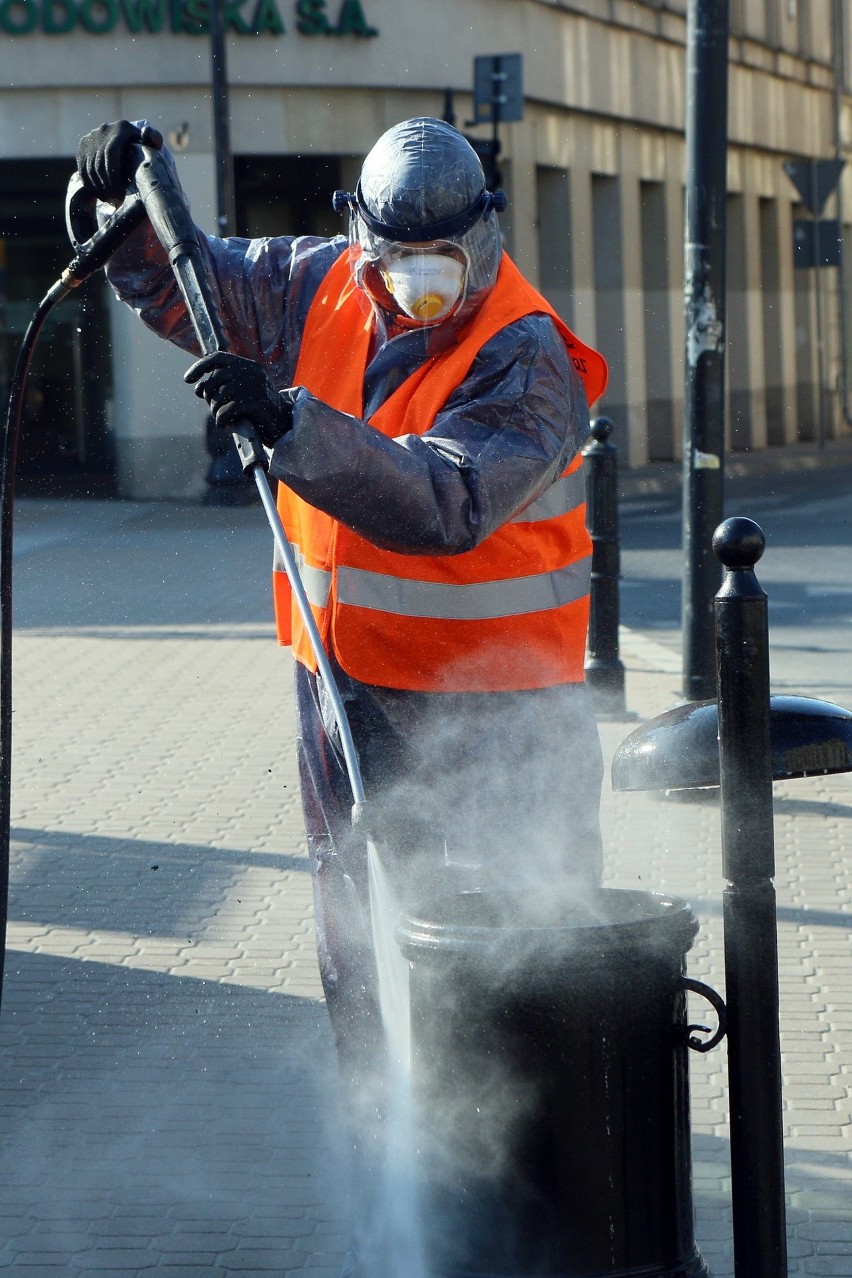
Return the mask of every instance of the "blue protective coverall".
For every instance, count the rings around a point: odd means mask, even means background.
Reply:
[[[384,547],[401,552],[449,555],[470,549],[536,497],[560,475],[587,437],[589,420],[584,391],[550,318],[531,315],[503,329],[483,348],[464,381],[424,435],[389,440],[371,428],[367,419],[405,378],[453,335],[494,283],[501,250],[498,236],[492,248],[480,246],[479,276],[461,314],[439,326],[392,334],[376,311],[374,350],[365,375],[364,421],[336,412],[304,391],[298,398],[292,429],[271,452],[270,473],[305,499]],[[473,885],[495,881],[553,897],[598,884],[602,868],[598,814],[602,769],[600,745],[585,686],[573,685],[500,693],[418,693],[357,683],[329,655],[347,711],[368,796],[378,811],[391,874],[402,901],[411,901],[443,874]],[[367,908],[365,849],[351,827],[351,795],[322,679],[295,664],[300,780],[313,879],[320,969],[333,1026],[356,1153],[370,1159],[371,1119],[381,1111],[382,1045],[371,942],[364,924]],[[263,362],[278,389],[292,385],[306,315],[319,284],[348,241],[308,236],[220,240],[198,232],[230,351]],[[166,257],[146,225],[115,254],[106,272],[115,291],[158,334],[196,355],[201,353]],[[353,502],[347,475],[369,476],[370,500]],[[371,1177],[361,1172],[356,1181],[369,1198]]]

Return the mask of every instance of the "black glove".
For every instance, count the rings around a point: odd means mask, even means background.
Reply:
[[[162,146],[162,136],[153,128],[146,126],[143,131],[127,120],[121,120],[114,123],[105,123],[82,138],[77,148],[77,168],[85,188],[89,193],[106,202],[119,202],[125,198],[131,174],[129,167],[130,156],[129,149],[131,144],[143,142],[158,149]]]
[[[254,425],[263,444],[270,448],[292,428],[294,406],[299,387],[276,390],[263,366],[259,362],[226,352],[216,352],[197,361],[184,373],[184,381],[195,385],[195,394],[205,399],[215,417],[216,426],[223,428],[247,419]]]

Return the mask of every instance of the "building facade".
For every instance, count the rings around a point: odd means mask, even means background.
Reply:
[[[578,333],[607,354],[611,383],[600,409],[614,420],[624,463],[632,467],[680,456],[683,412],[684,128],[687,0],[225,0],[231,129],[239,234],[330,233],[343,228],[329,201],[335,187],[351,189],[365,153],[383,130],[408,115],[444,115],[449,91],[458,127],[484,141],[493,135],[489,123],[471,126],[474,57],[520,52],[524,68],[524,118],[501,126],[499,168],[510,206],[502,220],[509,252]],[[729,449],[759,449],[833,437],[850,429],[852,397],[847,394],[847,296],[842,265],[798,266],[793,241],[811,215],[783,166],[786,161],[842,159],[852,147],[852,7],[841,0],[731,0],[729,143],[727,357]],[[8,378],[14,353],[35,306],[69,259],[62,206],[78,137],[105,120],[148,118],[171,141],[197,222],[212,234],[217,227],[207,0],[0,0],[0,382]],[[33,364],[20,462],[21,478],[44,491],[90,491],[136,498],[194,498],[202,493],[207,465],[203,408],[180,379],[188,358],[147,333],[98,279],[57,307]],[[822,216],[843,226],[852,179],[845,169]]]

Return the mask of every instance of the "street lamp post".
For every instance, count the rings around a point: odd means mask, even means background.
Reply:
[[[211,87],[214,149],[215,156],[217,205],[217,230],[219,235],[224,237],[234,233],[236,228],[233,169],[230,139],[228,90],[224,15],[224,0],[210,0]]]
[[[691,701],[715,696],[714,598],[721,577],[711,546],[713,532],[721,521],[724,450],[725,255],[727,134],[727,79],[729,16],[728,0],[689,0],[686,137],[687,163],[685,250],[685,299],[686,327],[683,474],[683,693]]]

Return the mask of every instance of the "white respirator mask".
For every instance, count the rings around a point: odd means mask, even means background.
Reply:
[[[402,313],[418,323],[430,325],[441,321],[451,313],[461,298],[465,286],[466,265],[456,257],[441,253],[413,251],[380,264],[379,268],[388,292]]]
[[[483,189],[466,208],[441,221],[424,221],[414,225],[399,225],[383,221],[368,209],[359,183],[355,193],[336,191],[333,202],[336,212],[349,211],[350,263],[354,282],[378,309],[401,327],[426,327],[438,324],[461,310],[469,293],[477,261],[471,259],[468,244],[485,241],[489,257],[493,254],[496,225],[491,222],[492,214],[505,208],[505,195]],[[476,231],[481,225],[484,234],[477,238]]]

